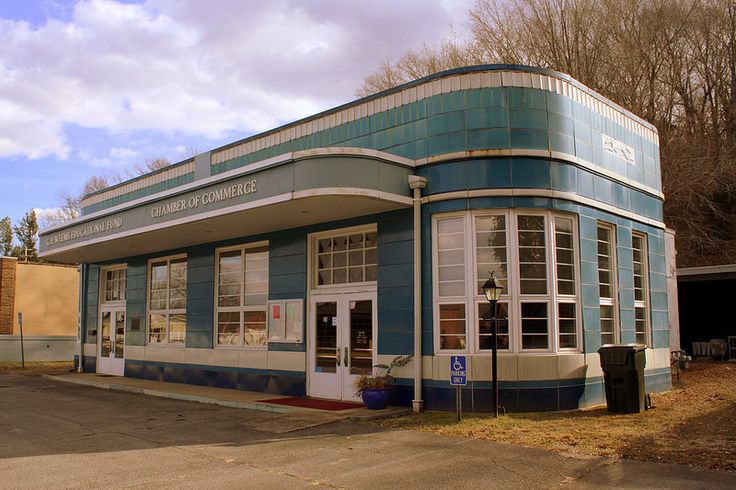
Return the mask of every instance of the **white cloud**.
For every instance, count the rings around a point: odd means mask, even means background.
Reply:
[[[112,158],[126,159],[134,157],[138,155],[138,152],[132,149],[123,147],[112,147],[109,153]]]
[[[147,130],[215,138],[235,130],[244,135],[264,130],[350,100],[361,81],[386,57],[398,56],[406,49],[442,38],[458,17],[458,3],[445,0],[376,0],[368,2],[274,0],[270,2],[217,1],[216,5],[198,0],[149,0],[142,4],[122,4],[112,0],[82,0],[76,5],[69,21],[52,20],[36,28],[24,22],[0,20],[0,157],[19,155],[35,158],[51,155],[66,159],[71,151],[63,128],[68,124],[117,132]],[[118,148],[94,164],[108,166],[133,155]]]

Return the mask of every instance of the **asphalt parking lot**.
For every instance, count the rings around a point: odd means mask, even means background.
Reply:
[[[682,466],[565,457],[542,450],[474,440],[405,431],[383,430],[344,420],[304,430],[283,432],[281,414],[230,408],[117,392],[57,382],[37,377],[0,373],[0,488],[284,488],[319,487],[342,488],[616,488],[736,488],[736,473],[697,470]]]

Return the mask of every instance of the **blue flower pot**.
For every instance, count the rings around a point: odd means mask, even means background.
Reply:
[[[363,390],[362,394],[362,398],[365,405],[368,409],[376,410],[385,409],[387,405],[389,399],[390,389],[375,389],[373,390]]]

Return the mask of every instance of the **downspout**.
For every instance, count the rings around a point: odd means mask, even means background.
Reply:
[[[77,371],[79,373],[83,372],[84,360],[84,347],[86,315],[86,290],[87,280],[86,282],[87,267],[87,263],[82,263],[78,265],[79,277],[79,302],[79,314],[78,318],[79,326],[79,353]]]
[[[413,251],[414,273],[414,396],[412,403],[414,412],[419,413],[423,410],[422,387],[422,333],[421,329],[422,311],[422,271],[421,250],[422,245],[421,236],[421,190],[426,187],[427,179],[414,175],[408,175],[408,185],[413,191]]]

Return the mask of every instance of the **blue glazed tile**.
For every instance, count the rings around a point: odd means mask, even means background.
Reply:
[[[589,217],[583,216],[579,216],[579,225],[581,238],[597,241],[597,230],[598,224],[596,219]],[[593,255],[589,255],[588,257],[593,257],[597,256],[597,249]]]
[[[186,346],[189,348],[212,348],[213,344],[213,330],[210,328],[209,330],[201,331],[191,331],[187,330],[186,337]]]
[[[550,162],[550,168],[551,188],[557,190],[569,192],[577,192],[577,169],[571,165],[554,162]]]
[[[584,196],[588,197],[595,198],[595,194],[593,182],[593,175],[587,171],[582,169],[578,169],[577,173],[578,193]]]
[[[633,313],[634,303],[634,292],[633,288],[625,287],[619,287],[619,296],[620,304],[621,308],[631,308]]]
[[[384,310],[407,309],[413,309],[413,286],[402,286],[398,287],[383,288],[378,291],[378,308],[379,312]]]
[[[598,273],[598,266],[596,262],[586,261],[581,261],[580,267],[581,273],[581,282],[584,284],[597,286],[599,280]]]
[[[379,265],[377,273],[378,279],[378,284],[382,287],[411,286],[413,285],[413,268],[412,264],[397,264],[393,265]]]
[[[511,163],[509,158],[496,158],[494,159],[481,159],[468,161],[465,165],[467,173],[467,180],[468,188],[507,188],[511,187]]]
[[[486,129],[491,128],[508,129],[509,124],[508,119],[508,115],[505,109],[493,107],[480,107],[482,108],[468,109],[465,113],[465,126],[468,130],[473,129]]]
[[[277,257],[269,257],[269,277],[272,278],[278,276],[296,273],[306,273],[306,255],[303,255],[296,255]]]
[[[583,304],[587,305],[591,305],[599,303],[599,289],[597,285],[582,284],[581,289],[581,293]]]
[[[402,242],[390,242],[380,244],[378,248],[378,264],[381,265],[406,264],[413,264],[413,242],[409,241],[404,241]]]
[[[428,155],[438,155],[460,151],[464,151],[466,147],[465,131],[460,131],[453,133],[445,133],[434,136],[428,138]]]
[[[634,281],[634,277],[633,270],[629,269],[619,268],[618,272],[619,286],[623,288],[633,288]]]
[[[559,403],[558,410],[569,410],[581,408],[584,406],[585,400],[585,384],[579,384],[574,386],[567,386],[558,388],[559,398]]]
[[[547,189],[551,188],[551,176],[550,161],[540,159],[518,158],[511,158],[511,173],[513,186],[517,188],[538,188]]]
[[[272,277],[269,283],[269,295],[277,295],[287,293],[302,294],[306,291],[307,277],[306,273],[296,273],[294,274],[288,274]]]
[[[574,139],[569,136],[556,133],[549,133],[549,150],[554,151],[575,155],[575,146]]]
[[[558,409],[558,392],[557,388],[522,388],[518,390],[518,412],[525,412],[553,411]]]
[[[547,128],[547,116],[546,111],[527,108],[515,109],[513,108],[509,110],[509,127],[512,129],[534,129],[546,132]]]
[[[548,150],[548,145],[547,132],[543,130],[529,129],[516,129],[511,132],[511,149],[535,149]]]
[[[536,89],[511,87],[513,88],[506,88],[508,105],[511,109],[516,108],[527,108],[546,112],[547,107],[546,92]]]
[[[573,113],[573,105],[570,98],[556,93],[548,92],[546,94],[546,102],[547,108],[550,113],[555,113],[567,115],[577,114],[578,108]]]
[[[596,305],[597,306],[590,306],[586,304],[583,308],[583,321],[585,330],[595,330],[596,332],[600,331],[600,307]]]
[[[650,271],[655,272],[662,273],[666,273],[666,265],[664,257],[659,255],[651,255],[650,253],[649,260]]]
[[[668,307],[668,298],[666,292],[659,292],[651,291],[650,294],[651,308],[657,310],[661,310],[666,311]]]
[[[454,112],[440,113],[427,119],[427,135],[431,137],[437,135],[462,131],[465,129],[465,114],[463,110]]]
[[[621,305],[619,313],[620,318],[621,330],[624,331],[633,332],[635,327],[635,315],[634,310],[625,307]],[[632,296],[633,299],[633,293]]]
[[[596,200],[606,203],[613,204],[614,200],[613,193],[614,195],[614,183],[606,178],[600,177],[594,177],[594,188],[595,196]]]
[[[652,328],[656,330],[669,330],[669,318],[667,310],[661,311],[651,311]]]
[[[494,149],[505,149],[510,147],[510,132],[506,129],[473,129],[467,131],[467,150]]]
[[[496,108],[504,108],[507,106],[505,92],[500,88],[486,88],[482,89],[478,89],[468,90],[466,93],[466,106],[468,109],[475,108],[487,108],[491,107]]]
[[[572,138],[574,135],[574,120],[570,117],[557,113],[551,111],[548,115],[549,132],[559,133]]]
[[[595,330],[587,330],[584,332],[585,344],[585,353],[593,353],[597,352],[601,345],[601,337],[599,327]]]
[[[604,388],[602,383],[592,383],[586,384],[585,391],[585,400],[586,406],[592,406],[606,403]]]
[[[449,164],[441,164],[431,166],[427,185],[427,190],[428,194],[432,194],[459,190],[467,188],[467,171],[465,165],[451,163]]]

